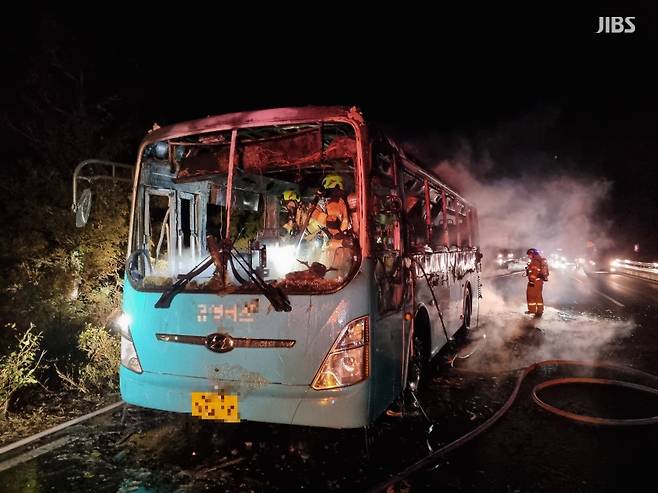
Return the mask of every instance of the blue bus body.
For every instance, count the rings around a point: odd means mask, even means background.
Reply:
[[[391,254],[378,254],[371,232],[367,176],[370,165],[365,124],[348,110],[322,110],[323,119],[353,119],[357,148],[354,187],[359,196],[359,221],[352,219],[354,228],[360,239],[349,274],[337,289],[304,293],[289,290],[290,311],[275,311],[269,298],[257,290],[183,290],[174,296],[168,308],[154,308],[166,288],[148,288],[134,281],[128,264],[123,297],[122,364],[120,368],[121,396],[129,404],[179,413],[191,413],[193,393],[237,396],[239,420],[352,429],[369,425],[401,394],[407,384],[415,331],[421,336],[432,357],[460,327],[471,324],[470,315],[478,310],[479,286],[479,260],[473,237],[461,247],[419,252],[405,242],[405,214],[400,215],[396,250],[391,253],[399,268],[383,277],[378,271]],[[356,383],[323,389],[314,385],[323,366],[333,355],[349,354],[336,349],[338,340],[356,320],[362,321],[362,343],[353,343],[364,359],[365,377]],[[138,225],[144,205],[138,190],[155,186],[141,172],[136,173],[131,230],[133,252],[141,246],[139,237],[153,232]],[[248,122],[271,123],[271,111],[260,122],[257,116],[230,116],[222,120],[222,128],[240,128]],[[313,109],[285,113],[285,122],[312,120]],[[208,349],[211,334],[219,335],[222,343],[238,344],[218,351]],[[185,126],[185,131],[212,130],[214,123],[205,120]],[[163,227],[159,242],[175,246],[176,235]],[[454,221],[465,231],[469,211],[453,213]],[[143,145],[138,164],[139,171],[145,147],[163,137],[149,136]],[[430,177],[414,168],[428,193]],[[443,208],[446,239],[449,230],[444,189]],[[192,189],[176,185],[188,195]],[[207,246],[196,245],[205,255]],[[188,237],[187,242],[194,248],[196,243]],[[172,219],[164,216],[163,225]],[[175,136],[185,133],[176,129]]]

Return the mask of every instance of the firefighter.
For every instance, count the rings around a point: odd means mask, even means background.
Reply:
[[[350,217],[344,191],[343,179],[340,175],[334,174],[329,174],[323,178],[322,184],[325,191],[326,200],[323,204],[327,215],[326,220],[326,227],[333,238],[340,239],[348,231]]]
[[[349,249],[343,248],[343,240],[351,234],[350,225],[350,209],[346,200],[343,178],[337,174],[327,174],[322,181],[322,186],[324,190],[324,200],[318,204],[318,211],[313,213],[310,223],[315,219],[322,228],[328,239],[324,246],[323,263],[329,267],[339,267],[343,265],[349,256]]]
[[[285,190],[282,195],[282,203],[283,227],[286,231],[286,236],[294,236],[298,234],[300,227],[304,222],[304,214],[303,207],[301,207],[299,194],[294,190]]]
[[[549,270],[548,269],[548,264],[545,258],[541,257],[538,250],[534,248],[527,249],[527,254],[530,260],[526,268],[526,276],[528,277],[527,294],[527,299],[528,311],[524,312],[527,314],[534,314],[537,318],[541,317],[544,311],[544,306],[542,292],[544,282],[548,281]]]

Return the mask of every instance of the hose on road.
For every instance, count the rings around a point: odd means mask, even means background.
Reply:
[[[539,397],[539,393],[545,388],[563,385],[583,384],[600,385],[606,385],[630,388],[637,391],[658,395],[658,378],[654,375],[633,368],[590,361],[564,360],[555,359],[541,361],[522,368],[506,371],[505,373],[518,372],[514,389],[505,403],[487,420],[466,434],[436,450],[414,463],[398,474],[392,477],[385,483],[375,487],[370,491],[387,491],[392,486],[415,473],[428,468],[445,455],[469,442],[483,433],[494,425],[510,408],[516,399],[523,381],[532,373],[543,367],[554,366],[574,366],[588,368],[595,368],[611,370],[647,379],[657,383],[655,388],[623,381],[597,378],[576,377],[552,379],[539,384],[534,387],[531,394],[533,401],[539,406],[549,412],[564,418],[580,423],[601,426],[633,426],[654,424],[658,423],[658,416],[643,418],[620,419],[604,418],[577,414],[558,408],[547,403]]]

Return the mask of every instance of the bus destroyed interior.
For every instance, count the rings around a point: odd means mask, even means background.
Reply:
[[[132,285],[138,289],[166,291],[158,307],[168,307],[172,296],[183,290],[204,292],[265,294],[276,310],[290,310],[284,294],[334,292],[346,283],[358,269],[359,255],[354,165],[356,154],[354,131],[350,125],[325,123],[321,124],[270,126],[184,136],[150,144],[144,148],[137,197],[137,207],[133,227],[133,251],[128,270]]]

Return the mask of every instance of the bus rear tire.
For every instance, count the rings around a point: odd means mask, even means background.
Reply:
[[[462,327],[467,335],[471,332],[471,327],[472,305],[472,298],[470,290],[468,290],[464,301],[463,316],[463,323]]]

